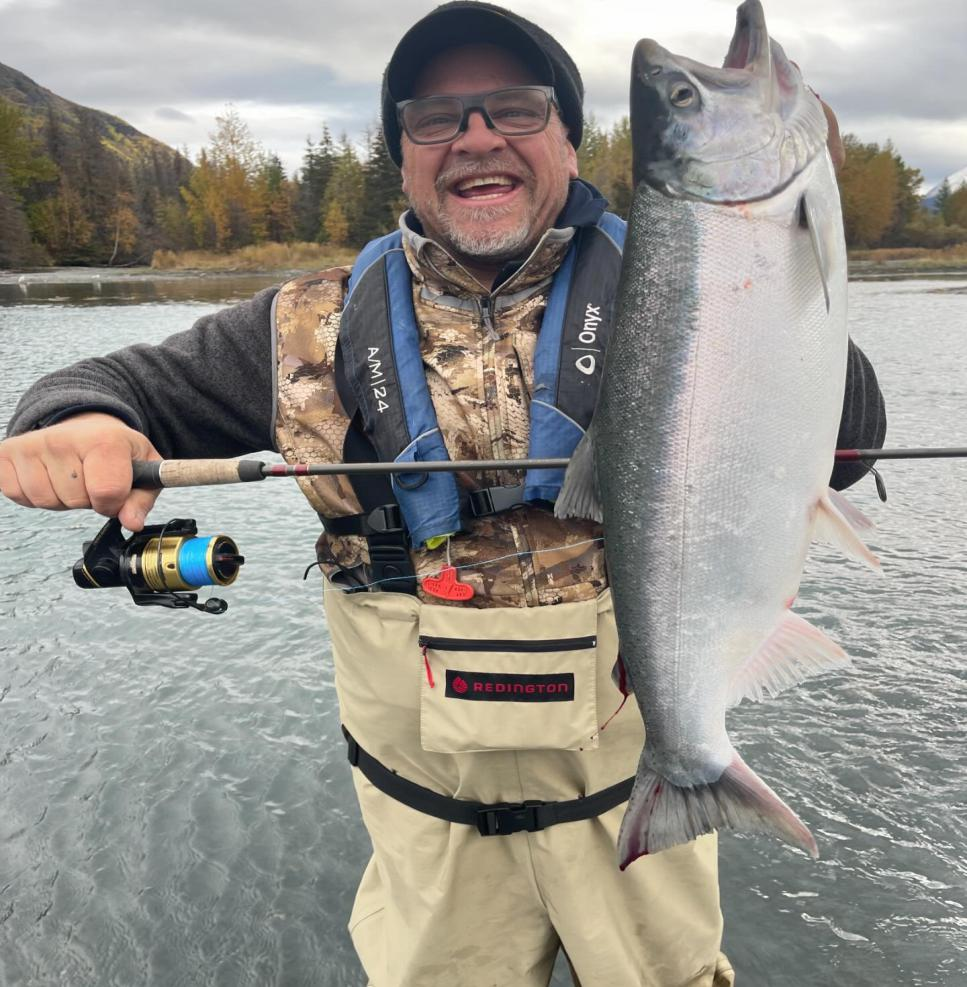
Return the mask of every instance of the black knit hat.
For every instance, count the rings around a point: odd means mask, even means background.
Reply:
[[[401,132],[395,103],[411,96],[413,84],[429,60],[440,52],[463,45],[478,44],[493,44],[510,51],[532,70],[541,83],[554,86],[562,119],[568,129],[568,138],[576,149],[581,143],[583,129],[583,85],[579,71],[570,57],[557,41],[541,28],[511,11],[492,4],[470,0],[456,0],[437,7],[410,29],[397,45],[384,74],[382,86],[382,128],[388,152],[398,167],[402,165]]]

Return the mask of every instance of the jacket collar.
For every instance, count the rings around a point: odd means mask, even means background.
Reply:
[[[595,224],[607,207],[607,201],[596,188],[587,182],[577,179],[570,182],[567,200],[553,227],[547,230],[526,258],[509,262],[500,273],[490,292],[446,251],[441,245],[425,236],[421,224],[412,210],[407,210],[400,219],[404,251],[413,276],[435,295],[450,295],[458,298],[503,292],[505,286],[516,294],[523,290],[542,286],[558,268],[577,229]]]

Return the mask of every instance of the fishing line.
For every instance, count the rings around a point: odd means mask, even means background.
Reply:
[[[597,543],[605,541],[603,537],[599,537],[563,545],[521,552],[510,553],[486,560],[463,564],[451,567],[457,570],[478,568],[517,557],[531,556],[574,548]],[[324,593],[332,592],[349,593],[371,588],[386,582],[399,582],[401,577],[397,576],[347,588],[342,588],[331,583],[327,578],[324,584]],[[410,578],[418,580],[428,577],[440,576],[443,568],[419,573]],[[313,564],[322,566],[320,562]]]

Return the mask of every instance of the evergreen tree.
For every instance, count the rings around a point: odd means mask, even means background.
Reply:
[[[945,178],[940,187],[935,198],[935,207],[937,212],[943,216],[946,223],[946,217],[944,216],[946,205],[950,197],[952,191],[949,178]]]
[[[26,217],[8,174],[4,162],[0,159],[0,268],[25,266],[31,257],[31,239]]]
[[[0,97],[0,266],[17,266],[27,264],[31,258],[42,259],[43,252],[32,249],[30,231],[25,210],[25,197],[34,187],[57,178],[57,167],[44,152],[40,144],[28,131],[26,117],[21,108]]]
[[[257,206],[262,215],[266,238],[271,242],[291,242],[295,236],[295,211],[296,189],[294,185],[286,176],[280,159],[275,155],[269,155],[264,161],[255,183]]]
[[[967,232],[967,184],[963,184],[956,190],[950,192],[944,204],[943,216],[946,223],[952,227],[959,227]]]
[[[381,127],[367,135],[368,158],[363,166],[364,189],[358,227],[355,238],[355,245],[360,246],[369,240],[385,234],[396,229],[399,217],[406,207],[406,200],[402,193],[400,172],[387,151]]]
[[[296,223],[297,235],[300,240],[310,242],[320,240],[322,220],[322,204],[333,170],[336,156],[331,135],[327,126],[323,124],[322,136],[318,145],[314,145],[308,138],[298,186],[298,195],[296,207]]]
[[[365,242],[360,232],[360,218],[362,213],[364,190],[364,170],[355,149],[345,134],[341,137],[331,177],[328,183],[321,207],[322,227],[321,235],[322,241],[339,246],[358,246]]]
[[[924,179],[919,169],[908,166],[889,139],[884,148],[892,157],[896,175],[897,191],[893,217],[882,239],[883,245],[889,246],[903,244],[906,229],[922,208],[918,190]]]

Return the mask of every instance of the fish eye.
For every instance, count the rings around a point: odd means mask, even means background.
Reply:
[[[696,95],[694,89],[690,86],[683,84],[679,84],[672,89],[669,95],[669,99],[674,106],[681,108],[687,107],[693,103]]]

